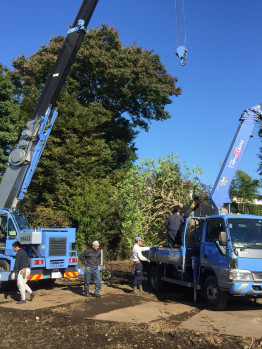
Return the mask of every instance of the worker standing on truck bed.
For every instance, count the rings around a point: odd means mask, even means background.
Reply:
[[[214,210],[212,206],[213,205],[207,204],[203,204],[201,201],[199,196],[195,196],[193,200],[194,200],[194,206],[192,209],[193,214],[194,212],[194,216],[200,217],[211,216],[209,215],[214,215]]]
[[[173,211],[173,214],[168,217],[165,223],[165,224],[167,228],[167,238],[170,249],[174,247],[174,245],[181,245],[181,236],[179,230],[181,226],[184,222],[184,219],[180,214],[179,210],[176,207]]]
[[[101,252],[99,249],[99,243],[98,241],[94,241],[91,248],[88,248],[82,252],[79,256],[79,259],[82,261],[86,268],[84,275],[84,296],[89,297],[91,296],[89,292],[89,285],[91,281],[92,277],[93,278],[95,285],[94,297],[101,297],[100,293],[101,285],[101,281],[100,272],[99,268],[101,260]]]
[[[30,274],[30,270],[29,268],[30,264],[28,256],[25,250],[22,249],[19,241],[17,241],[12,244],[13,248],[16,253],[16,259],[12,275],[11,274],[11,279],[14,280],[16,274],[18,275],[17,280],[17,285],[20,292],[21,298],[17,303],[20,304],[26,303],[25,294],[26,290],[30,295],[30,300],[33,300],[34,296],[34,294],[30,287],[27,284],[27,280]]]
[[[132,250],[132,257],[134,265],[134,271],[133,290],[136,295],[140,292],[144,293],[142,286],[143,276],[143,267],[141,261],[145,261],[150,262],[150,260],[143,256],[141,252],[143,250],[149,250],[149,247],[140,247],[142,243],[142,238],[140,237],[136,237],[135,239],[135,243]],[[138,289],[138,287],[139,288],[139,292]]]

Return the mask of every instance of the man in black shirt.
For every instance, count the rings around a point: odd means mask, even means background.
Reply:
[[[84,275],[84,296],[90,297],[89,289],[89,285],[91,281],[92,277],[93,278],[95,285],[94,297],[100,297],[101,281],[100,273],[99,268],[101,260],[101,252],[99,249],[99,245],[98,241],[94,241],[91,248],[88,248],[82,252],[79,256],[79,258],[83,263],[86,267],[86,269]]]
[[[181,216],[180,215],[179,210],[175,208],[173,211],[173,214],[168,217],[165,223],[165,224],[167,228],[167,238],[170,249],[174,247],[174,245],[181,245],[181,236],[179,232],[179,230],[181,226],[184,222],[184,218]]]
[[[18,274],[17,281],[17,285],[20,292],[21,298],[18,302],[18,304],[21,304],[26,303],[25,296],[25,292],[27,291],[30,295],[30,300],[34,299],[34,294],[30,288],[27,284],[27,280],[30,274],[30,270],[29,268],[30,264],[28,256],[25,250],[22,249],[19,241],[17,241],[12,244],[13,248],[16,253],[16,259],[13,271],[11,278],[14,279],[16,274],[17,276]]]

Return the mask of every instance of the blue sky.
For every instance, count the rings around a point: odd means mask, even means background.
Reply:
[[[261,85],[262,78],[261,59],[262,52],[261,35],[262,0],[185,0],[186,32],[187,37],[188,61],[186,67],[181,67],[175,54],[176,46],[175,0],[100,0],[88,27],[96,27],[104,23],[114,26],[119,32],[122,43],[127,46],[134,42],[139,46],[152,50],[160,56],[169,73],[178,78],[178,84],[182,89],[182,95],[173,99],[173,103],[166,109],[172,114],[172,118],[163,122],[153,122],[148,133],[141,132],[136,141],[139,159],[146,158],[156,158],[174,153],[179,154],[181,161],[186,161],[190,167],[199,165],[203,170],[202,182],[213,185],[239,123],[238,120],[244,109],[251,107],[262,102]],[[67,28],[73,21],[83,0],[52,0],[38,1],[32,0],[16,1],[10,0],[2,2],[0,17],[1,26],[0,37],[1,46],[0,62],[11,67],[11,61],[22,53],[28,56],[37,50],[43,44],[47,44],[50,37],[60,34],[66,35]],[[254,178],[258,178],[257,172],[258,160],[257,156],[261,143],[256,129],[241,163],[240,168],[245,171]]]

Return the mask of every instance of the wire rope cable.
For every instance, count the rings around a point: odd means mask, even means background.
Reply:
[[[183,29],[184,45],[186,48],[186,28],[185,17],[184,4],[184,0],[182,0],[182,17]]]
[[[177,43],[177,48],[179,45],[179,31],[178,16],[178,11],[177,0],[175,0],[175,11],[176,23],[176,27]]]
[[[180,8],[178,5],[178,0],[175,0],[175,8],[176,28],[177,46],[176,55],[180,58],[181,62],[181,66],[186,64],[186,57],[187,53],[186,44],[186,32],[185,15],[185,11],[184,0],[181,0]],[[179,26],[180,28],[179,21],[179,13],[181,7],[181,12],[182,18],[181,23],[182,21],[182,30],[181,34],[183,39],[182,38],[183,43],[180,44],[180,35]]]

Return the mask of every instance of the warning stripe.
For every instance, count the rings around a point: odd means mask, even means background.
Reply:
[[[78,272],[65,272],[64,275],[64,277],[77,277],[78,276]]]
[[[35,275],[30,275],[28,278],[28,280],[38,280],[43,279],[43,274],[33,274]]]

